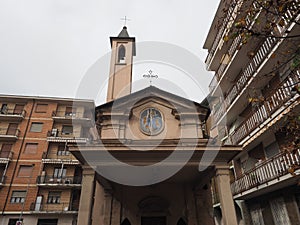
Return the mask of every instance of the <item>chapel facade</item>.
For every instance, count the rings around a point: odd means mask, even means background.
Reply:
[[[217,141],[210,140],[207,126],[210,109],[205,105],[181,97],[152,86],[133,93],[131,92],[133,58],[136,53],[135,38],[130,36],[124,26],[119,36],[110,38],[112,49],[107,99],[106,103],[95,108],[96,131],[92,142],[84,145],[70,145],[69,149],[82,165],[82,187],[78,215],[77,225],[155,225],[169,225],[173,224],[184,225],[210,225],[214,224],[211,190],[211,180],[214,179],[219,195],[224,224],[231,225],[237,224],[234,202],[231,195],[229,168],[227,162],[233,158],[241,150],[239,146],[220,146]]]

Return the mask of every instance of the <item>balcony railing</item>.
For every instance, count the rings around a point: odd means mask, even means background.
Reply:
[[[277,23],[280,24],[278,23],[282,24],[277,26],[280,31],[280,35],[287,35],[283,32],[285,32],[291,24],[292,21],[296,19],[299,14],[299,0],[295,0],[290,7],[286,11],[283,17],[278,19]],[[236,51],[238,50],[242,39],[240,35],[233,40],[233,41],[226,55],[227,55],[230,60],[231,60]],[[223,63],[222,62],[216,72],[217,81],[221,79],[225,70],[230,63]],[[249,15],[246,18],[246,25],[250,30],[253,25],[255,20],[256,19],[252,19],[258,17],[260,13],[259,9],[255,16]],[[255,1],[251,4],[254,8],[258,8],[260,7]],[[284,23],[281,23],[283,19]],[[259,54],[256,55],[259,57]]]
[[[15,128],[11,129],[13,128],[0,128],[0,138],[5,139],[17,139],[20,133],[20,130]]]
[[[1,151],[0,154],[0,164],[5,164],[7,163],[12,159],[13,153],[12,151]]]
[[[59,178],[60,177],[46,176],[38,176],[37,179],[37,183],[40,185],[60,186],[79,186],[81,185],[82,177],[80,176],[67,176]]]
[[[48,135],[47,139],[48,141],[59,142],[75,142],[86,143],[88,138],[84,137],[82,137],[82,132],[76,131],[66,133],[66,132],[64,133],[57,129],[53,129],[49,131],[48,130],[47,137]]]
[[[7,109],[6,109],[4,109],[0,111],[0,118],[4,118],[3,119],[7,118],[11,120],[13,119],[20,120],[24,119],[26,114],[26,111],[24,110]]]
[[[295,149],[295,152],[286,152],[280,153],[272,158],[269,159],[263,162],[254,168],[246,172],[240,177],[237,178],[231,185],[233,195],[236,195],[263,184],[266,184],[271,181],[275,179],[279,181],[281,177],[289,173],[296,176],[295,171],[299,169],[300,163],[300,149]]]
[[[33,202],[30,206],[30,210],[34,213],[77,213],[79,206],[68,202],[63,202],[54,204],[48,203],[44,203]]]
[[[61,154],[48,154],[45,152],[44,151],[42,159],[43,163],[55,164],[59,164],[64,163],[66,165],[75,165],[79,164],[79,161],[68,151],[62,151]]]
[[[257,71],[257,70],[262,63],[266,58],[266,57],[271,51],[274,47],[278,41],[276,38],[270,37],[265,40],[265,41],[256,53],[256,54],[252,59],[246,68],[246,69],[241,72],[235,84],[232,88],[219,109],[214,113],[215,119],[215,121],[218,121],[229,107],[233,100],[236,99],[237,95],[240,94],[250,79]]]
[[[53,111],[52,116],[53,118],[57,118],[57,119],[61,118],[66,119],[89,119],[87,115],[86,117],[86,114],[79,112],[74,112],[58,111]]]
[[[271,52],[274,47],[283,41],[283,39],[271,37],[268,37],[263,43],[254,56],[250,62],[242,72],[238,76],[236,83],[226,97],[221,107],[218,108],[218,111],[214,111],[215,121],[219,121],[229,107],[233,101],[238,95],[244,89],[248,82],[258,70],[263,63],[266,59],[266,58]],[[281,29],[281,35],[286,37],[287,33],[282,32],[293,26],[293,20],[299,17],[299,9],[298,5],[300,0],[296,0],[293,4],[287,11],[282,19],[285,21],[285,25]],[[236,37],[236,42],[234,41],[228,53],[229,57],[231,57],[235,50],[239,46],[238,41]],[[227,65],[221,64],[216,74],[219,79],[221,78],[224,71]]]
[[[237,144],[247,136],[261,124],[269,118],[270,118],[273,113],[281,107],[288,101],[290,100],[294,93],[292,93],[292,89],[296,84],[300,82],[300,71],[295,71],[290,75],[288,76],[270,96],[263,101],[261,106],[260,106],[246,119],[237,127],[229,137],[230,143]]]

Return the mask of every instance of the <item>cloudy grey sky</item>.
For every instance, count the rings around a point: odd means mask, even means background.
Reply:
[[[119,18],[126,16],[131,19],[127,24],[129,34],[136,37],[136,42],[153,41],[165,42],[176,45],[183,49],[192,53],[199,58],[199,64],[205,60],[206,53],[202,48],[205,39],[218,4],[219,0],[202,1],[196,0],[175,1],[157,0],[148,1],[140,0],[131,0],[123,1],[109,0],[105,1],[101,0],[28,0],[24,1],[8,0],[1,0],[0,5],[0,70],[1,76],[0,93],[5,94],[45,96],[75,97],[77,90],[82,78],[98,59],[110,52],[109,37],[118,35],[124,23]],[[162,80],[169,80],[178,85],[194,100],[200,101],[207,91],[207,86],[212,77],[211,73],[205,72],[204,68],[199,70],[195,76],[201,77],[201,90],[198,94],[197,88],[191,82],[187,82],[185,78],[176,77],[176,71],[170,76],[167,69],[151,64],[136,65],[134,73],[134,80],[142,79],[142,72],[152,69],[160,75]],[[168,86],[168,82],[160,82],[156,80],[152,82],[160,88],[172,91]],[[136,90],[143,86],[148,86],[150,81],[142,80],[142,85],[133,86]],[[108,64],[107,70],[99,71],[99,76],[108,76]]]

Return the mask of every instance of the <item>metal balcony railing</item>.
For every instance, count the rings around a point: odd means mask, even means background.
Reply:
[[[73,185],[77,185],[77,186],[81,184],[82,178],[81,176],[68,176],[62,177],[44,176],[38,176],[37,178],[37,182],[38,184],[51,185],[67,185],[71,186]]]
[[[61,153],[57,154],[46,154],[48,153],[44,152],[42,158],[43,163],[54,164],[62,164],[62,163],[66,165],[76,165],[80,164],[78,160],[68,151],[62,151]]]
[[[231,185],[233,195],[236,195],[263,184],[265,184],[277,178],[279,183],[279,178],[291,172],[293,176],[293,173],[300,168],[300,149],[296,149],[292,152],[283,152],[261,163],[257,166],[250,170],[246,172],[241,176],[236,179]]]
[[[20,117],[24,118],[26,114],[26,111],[24,110],[7,109],[6,109],[4,109],[0,111],[0,116],[5,116],[10,117],[8,116]]]
[[[278,88],[271,93],[268,98],[265,99],[260,106],[241,123],[231,134],[228,138],[232,144],[237,144],[247,136],[261,124],[265,121],[272,116],[273,113],[289,101],[295,93],[292,93],[292,89],[296,84],[300,82],[300,70],[295,71],[290,75],[280,84]]]
[[[52,117],[56,118],[73,119],[89,119],[87,115],[86,117],[86,114],[79,112],[74,112],[58,111],[53,111],[52,113]]]
[[[83,136],[82,133],[83,132],[77,131],[63,132],[57,129],[53,129],[49,131],[48,130],[47,136],[48,136],[47,140],[50,141],[59,142],[61,141],[66,142],[78,142],[83,143],[87,142],[88,138]]]
[[[68,203],[70,202],[61,202],[53,204],[54,203],[44,203],[32,202],[29,209],[35,213],[42,213],[46,212],[57,213],[70,213],[74,212],[75,213],[78,211],[79,205]]]

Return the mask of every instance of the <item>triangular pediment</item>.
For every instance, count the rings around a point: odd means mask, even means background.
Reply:
[[[123,139],[138,140],[159,139],[163,140],[189,138],[204,138],[204,126],[210,110],[206,107],[200,104],[162,90],[152,86],[151,86],[142,90],[120,98],[97,107],[96,110],[98,127],[100,127],[101,139]]]
[[[97,111],[106,112],[111,112],[112,110],[116,112],[130,113],[133,109],[147,103],[151,102],[161,104],[174,110],[179,111],[183,113],[185,112],[196,111],[201,114],[205,117],[208,116],[210,110],[205,106],[201,105],[201,104],[168,92],[162,90],[153,86],[151,86],[131,94],[101,105],[96,108]]]

